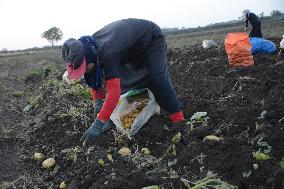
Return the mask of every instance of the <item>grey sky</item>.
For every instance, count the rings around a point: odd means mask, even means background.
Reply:
[[[208,24],[236,19],[240,16],[243,9],[249,9],[258,14],[263,11],[268,16],[272,10],[276,9],[284,12],[284,0],[185,0],[145,0],[141,1],[129,0],[62,0],[0,0],[0,15],[1,19],[0,42],[0,50],[4,48],[11,50],[45,46],[49,45],[47,41],[41,38],[41,34],[48,29],[54,26],[58,27],[63,31],[64,37],[60,44],[66,39],[70,37],[78,38],[82,35],[90,35],[105,25],[113,21],[124,18],[141,18],[150,20],[155,22],[161,27],[192,27],[203,26]]]

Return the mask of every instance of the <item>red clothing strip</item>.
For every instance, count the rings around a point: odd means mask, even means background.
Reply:
[[[100,88],[96,91],[95,89],[91,89],[92,94],[92,98],[95,102],[96,99],[104,99],[105,97],[105,95],[102,87]]]
[[[181,111],[179,112],[175,112],[177,113],[170,114],[170,120],[173,122],[171,123],[176,123],[184,120],[184,116],[182,112]]]
[[[106,80],[106,99],[100,112],[98,115],[98,119],[99,119],[102,121],[108,121],[117,104],[119,100],[121,91],[120,84],[120,79],[118,78],[113,78],[115,79]]]

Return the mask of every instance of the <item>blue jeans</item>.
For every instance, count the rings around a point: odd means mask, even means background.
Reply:
[[[152,42],[146,53],[147,57],[146,66],[149,72],[148,73],[149,81],[146,86],[153,92],[157,101],[161,108],[162,108],[170,114],[174,113],[182,111],[181,110],[180,104],[178,100],[170,78],[168,69],[167,52],[167,46],[165,40],[163,36],[159,36]]]
[[[144,58],[143,65],[138,68],[134,68],[131,64],[122,65],[120,69],[121,88],[122,94],[123,94],[133,89],[145,88],[149,88],[153,93],[160,107],[166,111],[171,114],[181,111],[180,104],[178,100],[170,78],[168,69],[167,60],[167,48],[164,36],[160,35],[155,37],[145,53]]]

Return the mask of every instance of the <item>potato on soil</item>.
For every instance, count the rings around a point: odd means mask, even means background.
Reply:
[[[43,154],[38,152],[35,152],[34,155],[34,159],[38,161],[39,161],[43,159]]]
[[[145,155],[149,155],[150,154],[150,150],[147,148],[142,148],[141,151],[141,153]]]
[[[44,162],[43,160],[42,167],[46,169],[53,167],[55,164],[55,159],[53,158],[50,158],[46,159]]]
[[[109,161],[113,162],[113,158],[111,154],[107,154],[107,156],[106,156]]]
[[[126,156],[130,156],[131,154],[131,150],[127,147],[123,147],[118,151],[118,155],[119,153],[120,155],[125,157]]]
[[[203,140],[204,141],[211,141],[216,142],[220,141],[220,138],[214,135],[210,135],[206,136]]]
[[[255,169],[256,171],[259,167],[258,164],[253,164],[254,171]]]
[[[64,180],[62,183],[61,181],[59,188],[62,189],[66,189],[67,187],[66,183],[65,182]]]

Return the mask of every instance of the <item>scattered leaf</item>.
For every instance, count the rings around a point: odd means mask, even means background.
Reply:
[[[207,114],[207,112],[198,112],[194,113],[194,115],[189,119],[192,120],[197,120],[197,121],[206,116]]]
[[[175,144],[173,144],[171,149],[172,151],[171,155],[172,154],[174,156],[176,156],[176,148]]]
[[[283,169],[284,169],[284,158],[281,158],[283,159],[279,162],[279,166]]]
[[[257,159],[255,160],[262,161],[272,158],[270,156],[261,152],[257,151],[256,153],[255,151],[254,157]]]
[[[257,118],[259,119],[264,119],[266,117],[267,113],[266,109],[265,111],[262,112],[260,116],[260,117]]]
[[[168,167],[170,167],[176,164],[177,163],[177,159],[172,160],[174,161],[169,161],[168,163]]]
[[[144,187],[141,189],[159,189],[159,186],[157,185],[154,185],[150,186]]]
[[[33,106],[29,104],[22,110],[25,112],[29,112],[32,108]]]
[[[100,159],[99,158],[98,163],[102,168],[105,164],[103,159]]]
[[[181,138],[181,133],[180,132],[178,133],[173,137],[171,142],[174,144],[178,144],[180,142]]]
[[[250,177],[251,173],[251,170],[247,172],[243,172],[242,175],[245,179],[246,176],[246,178]]]

